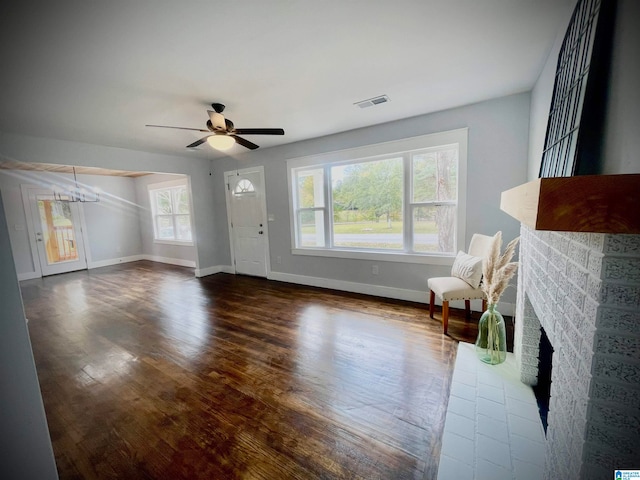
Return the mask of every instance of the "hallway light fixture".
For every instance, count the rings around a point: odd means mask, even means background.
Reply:
[[[94,203],[99,202],[99,189],[95,188],[95,189],[88,190],[85,188],[80,188],[77,181],[75,166],[73,167],[74,183],[74,188],[67,190],[59,190],[58,188],[54,188],[54,199],[57,201],[65,201],[73,203],[75,202],[88,203]]]

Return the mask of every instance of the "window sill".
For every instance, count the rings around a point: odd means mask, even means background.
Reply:
[[[453,266],[455,258],[455,254],[428,255],[419,255],[400,252],[364,251],[342,250],[336,249],[304,248],[294,248],[291,252],[296,255],[358,259],[363,260],[388,261],[389,262]]]
[[[156,244],[163,244],[179,246],[185,246],[187,247],[194,246],[194,242],[187,242],[171,240],[164,240],[154,239],[153,243]]]

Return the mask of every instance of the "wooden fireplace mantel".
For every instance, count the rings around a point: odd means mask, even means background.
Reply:
[[[640,174],[623,174],[619,175],[591,175],[567,177],[541,178],[502,192],[500,209],[532,228],[538,230],[544,230],[574,232],[590,232],[624,234],[640,234]]]

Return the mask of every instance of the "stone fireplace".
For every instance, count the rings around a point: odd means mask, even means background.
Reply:
[[[520,259],[516,313],[514,351],[522,382],[533,386],[537,383],[539,342],[542,327],[554,348],[551,391],[545,447],[545,479],[592,479],[612,478],[614,469],[640,468],[640,235],[537,230],[523,223],[521,228]]]

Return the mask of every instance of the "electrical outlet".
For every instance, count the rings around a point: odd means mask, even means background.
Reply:
[[[379,271],[378,265],[373,265],[372,268],[372,274],[374,275],[378,275]]]
[[[282,259],[281,256],[277,256],[276,261],[277,264],[281,264]]]

